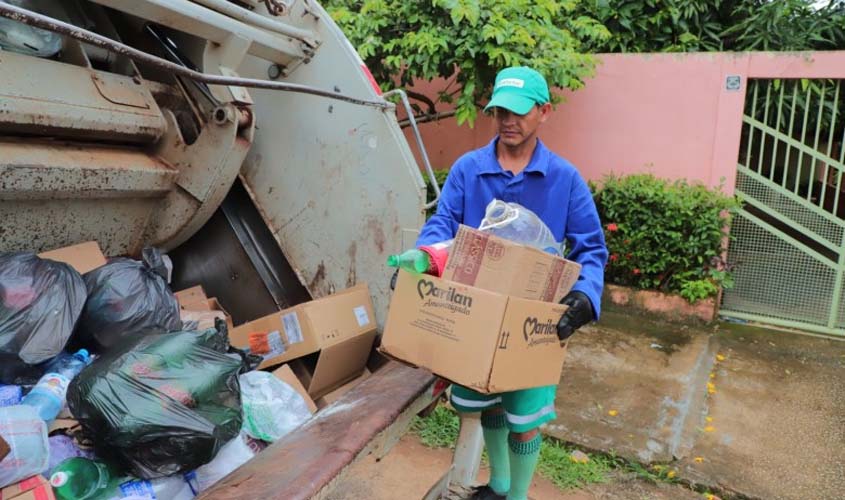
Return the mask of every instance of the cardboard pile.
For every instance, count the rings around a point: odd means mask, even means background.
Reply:
[[[198,325],[197,328],[201,330],[214,327],[215,319],[224,319],[230,332],[234,327],[231,317],[214,296],[208,299],[202,287],[198,285],[175,293],[175,295],[180,306],[180,318],[185,322],[196,321]]]
[[[380,350],[387,355],[415,366],[423,367],[442,377],[483,393],[498,393],[559,383],[565,351],[557,337],[556,324],[567,308],[557,303],[573,286],[580,272],[580,265],[538,250],[461,226],[450,254],[443,278],[401,272],[391,303]]]

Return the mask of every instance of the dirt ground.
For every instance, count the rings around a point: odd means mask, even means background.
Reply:
[[[419,500],[450,466],[452,454],[448,449],[430,449],[423,446],[414,435],[407,433],[385,458],[378,462],[371,456],[355,464],[327,500]],[[533,500],[593,500],[597,499],[620,500],[701,500],[703,496],[678,485],[661,484],[655,485],[621,473],[614,473],[608,483],[591,485],[579,490],[560,491],[554,484],[537,475],[529,494]],[[482,470],[478,482],[485,482],[488,476],[488,470]]]

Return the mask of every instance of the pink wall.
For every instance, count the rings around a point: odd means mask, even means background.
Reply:
[[[733,193],[747,77],[808,77],[845,78],[845,52],[776,54],[768,53],[628,54],[599,55],[600,63],[593,78],[588,79],[584,88],[574,93],[567,92],[565,102],[558,106],[541,130],[541,139],[554,151],[573,162],[587,179],[598,180],[609,173],[624,174],[647,172],[663,178],[684,178],[717,187],[724,178],[726,192]],[[453,119],[420,125],[432,165],[436,168],[446,168],[465,151],[486,144],[494,134],[491,121],[482,116],[472,130],[467,126],[458,127]],[[740,90],[726,89],[726,77],[735,75],[741,78]],[[406,129],[408,139],[416,151],[410,129]],[[422,84],[414,89],[425,92],[430,86]]]

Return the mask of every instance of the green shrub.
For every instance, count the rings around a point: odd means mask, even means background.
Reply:
[[[450,169],[446,168],[444,169],[435,169],[434,172],[439,187],[442,189],[448,175]],[[427,173],[423,172],[423,177],[425,181],[427,191],[426,202],[429,203],[434,199],[435,193],[428,177]],[[428,209],[426,219],[432,216],[436,210],[436,206],[435,206]]]
[[[595,198],[600,217],[604,224],[609,256],[605,280],[609,283],[680,294],[691,302],[716,295],[720,287],[728,288],[733,285],[730,270],[722,259],[723,247],[731,217],[739,205],[737,200],[700,184],[691,184],[684,181],[669,182],[647,174],[638,174],[623,177],[607,176],[600,187],[593,186]]]

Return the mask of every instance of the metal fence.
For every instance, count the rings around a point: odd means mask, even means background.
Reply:
[[[753,79],[747,87],[735,193],[745,202],[732,227],[733,240],[727,258],[735,267],[735,287],[723,293],[722,315],[837,335],[845,335],[845,302],[842,297],[845,274],[845,196],[843,192],[845,109],[842,80],[824,79]]]

